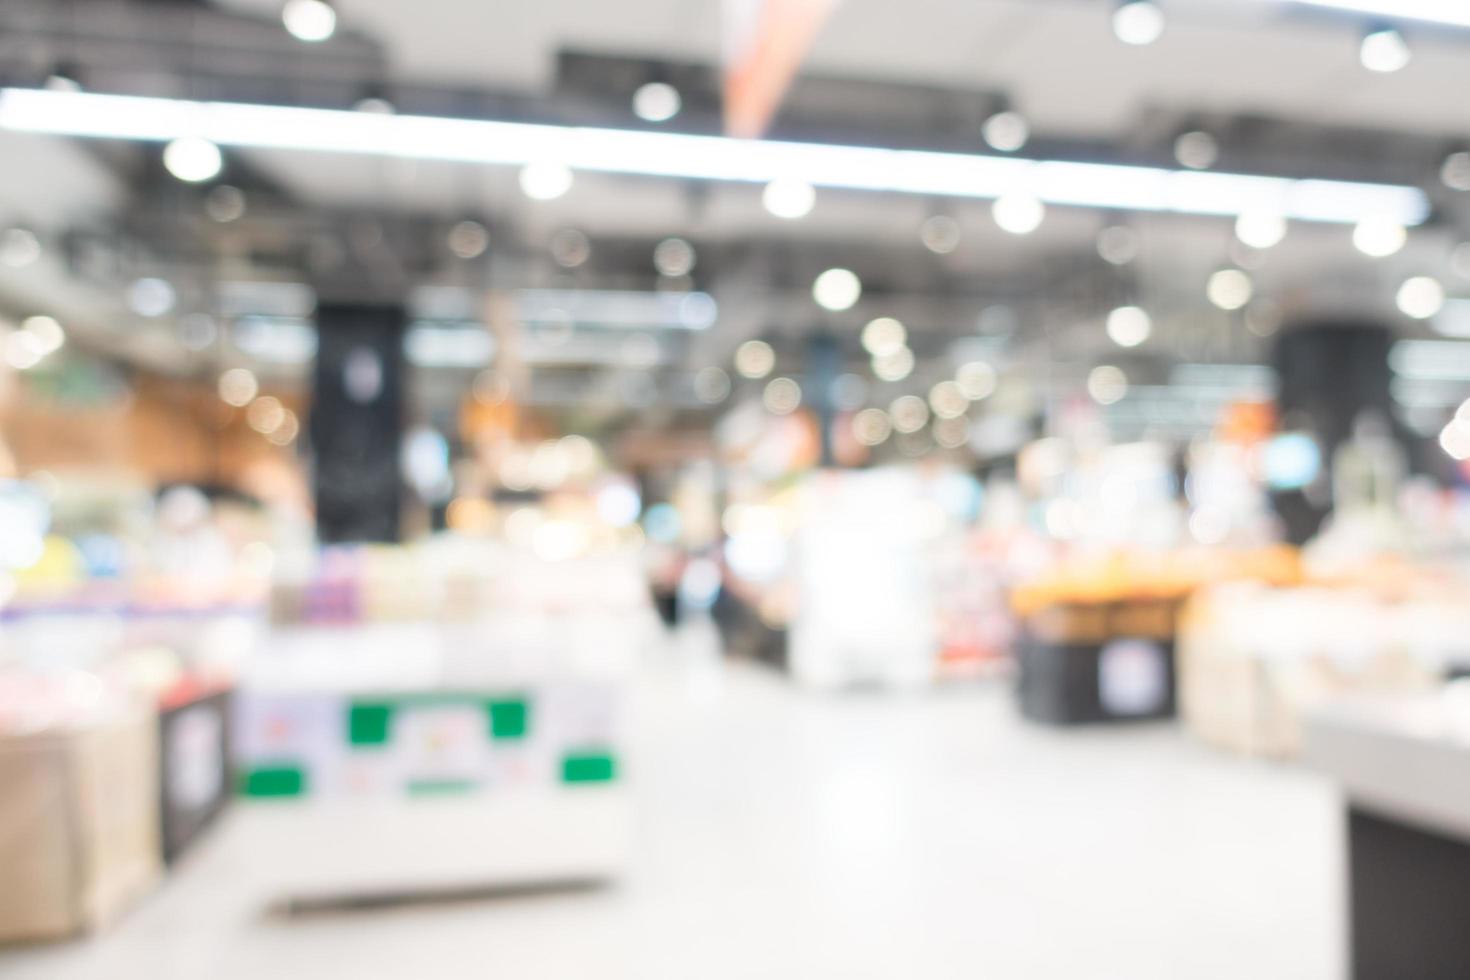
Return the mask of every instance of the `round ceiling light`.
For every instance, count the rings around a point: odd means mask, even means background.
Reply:
[[[1113,13],[1113,29],[1116,37],[1126,44],[1141,46],[1152,44],[1162,36],[1166,25],[1162,8],[1153,0],[1124,0]]]
[[[661,276],[672,278],[687,276],[696,265],[696,254],[692,245],[682,238],[670,237],[659,242],[653,252],[653,262],[656,270]]]
[[[967,398],[973,401],[981,401],[995,392],[998,383],[997,374],[993,366],[984,361],[973,361],[962,364],[956,373],[956,380]]]
[[[872,356],[879,357],[891,355],[906,347],[907,333],[906,328],[899,320],[889,317],[882,317],[873,320],[864,327],[861,336],[862,347]]]
[[[1096,403],[1105,406],[1114,404],[1122,400],[1127,394],[1129,385],[1127,377],[1121,369],[1112,365],[1099,365],[1090,372],[1087,379],[1087,389],[1089,394]]]
[[[477,258],[485,253],[489,246],[489,234],[484,225],[477,221],[468,219],[457,222],[447,234],[447,244],[451,252],[459,258],[468,260]]]
[[[762,402],[767,410],[776,415],[789,415],[800,406],[802,399],[802,392],[798,383],[789,377],[778,377],[769,382],[763,391]]]
[[[1375,258],[1382,258],[1394,255],[1403,249],[1408,239],[1407,229],[1402,225],[1389,220],[1379,219],[1367,219],[1355,226],[1352,237],[1355,248],[1365,255]]]
[[[810,213],[815,203],[816,193],[811,184],[797,179],[779,178],[769,182],[764,188],[762,194],[762,202],[767,211],[774,216],[789,220],[801,218]]]
[[[249,404],[259,393],[258,381],[252,372],[244,368],[233,368],[224,372],[220,377],[218,383],[218,395],[225,403],[235,407],[243,407]]]
[[[1412,55],[1406,40],[1400,32],[1392,28],[1380,28],[1365,35],[1360,50],[1360,60],[1364,68],[1377,73],[1392,73],[1402,70],[1411,62]]]
[[[1210,169],[1217,161],[1219,154],[1219,145],[1215,137],[1206,132],[1197,130],[1181,134],[1175,141],[1174,154],[1179,164],[1189,169],[1200,170]]]
[[[287,0],[282,9],[282,21],[288,32],[301,41],[315,43],[327,40],[335,33],[337,22],[336,10],[325,0]]]
[[[737,372],[743,377],[750,379],[758,379],[766,377],[774,369],[776,358],[773,348],[766,342],[759,340],[751,340],[743,343],[736,350],[734,361]]]
[[[959,246],[962,234],[960,226],[955,219],[947,215],[935,215],[926,219],[920,228],[920,237],[923,244],[929,251],[941,255],[953,253]]]
[[[870,447],[879,445],[889,438],[893,431],[892,424],[886,411],[875,408],[867,408],[856,413],[852,420],[852,429],[854,436],[860,444]]]
[[[1458,151],[1448,155],[1441,166],[1440,177],[1445,186],[1456,191],[1470,191],[1470,152]]]
[[[828,311],[839,312],[852,308],[861,297],[862,289],[861,281],[855,273],[845,268],[832,268],[821,273],[813,283],[812,294],[817,304]]]
[[[1136,259],[1140,250],[1139,234],[1133,229],[1122,225],[1113,225],[1104,228],[1099,232],[1096,243],[1099,256],[1111,265],[1120,266],[1127,265]]]
[[[929,406],[923,399],[915,395],[905,395],[894,400],[890,406],[888,414],[896,431],[905,434],[917,432],[928,423],[930,416]]]
[[[1288,227],[1286,219],[1278,213],[1268,211],[1244,212],[1238,216],[1235,227],[1236,236],[1243,244],[1256,249],[1269,249],[1280,243],[1287,235]]]
[[[1030,234],[1040,227],[1045,217],[1045,206],[1040,200],[1030,194],[1010,194],[997,198],[992,207],[992,214],[998,226],[1006,232],[1017,235]]]
[[[546,201],[553,200],[562,196],[570,190],[574,181],[574,175],[571,169],[564,164],[550,161],[529,163],[520,169],[519,184],[524,194],[533,200]]]
[[[888,382],[897,382],[906,379],[915,368],[915,356],[910,348],[904,347],[892,353],[873,357],[871,363],[874,375],[880,380]]]
[[[963,415],[969,410],[970,400],[959,383],[952,380],[937,382],[930,390],[928,398],[929,405],[935,416],[941,419],[953,419]]]
[[[1106,331],[1110,339],[1120,347],[1131,348],[1139,346],[1148,339],[1152,331],[1152,321],[1150,315],[1141,307],[1129,305],[1116,308],[1109,313],[1106,324]]]
[[[223,158],[219,147],[209,140],[195,136],[186,136],[174,139],[165,146],[163,153],[163,161],[166,168],[175,178],[186,182],[197,183],[207,181],[218,175],[223,167]]]
[[[0,263],[11,268],[22,268],[31,264],[38,260],[42,253],[42,248],[39,240],[35,233],[24,227],[12,227],[0,232]]]
[[[1437,279],[1425,276],[1417,276],[1409,279],[1402,284],[1396,296],[1396,303],[1400,311],[1411,318],[1425,320],[1432,318],[1443,309],[1446,298],[1444,287]]]
[[[1249,275],[1240,269],[1229,268],[1218,271],[1211,276],[1207,285],[1207,297],[1211,303],[1222,310],[1233,311],[1241,309],[1249,303],[1254,293],[1254,285]]]
[[[662,123],[674,118],[682,109],[682,98],[678,90],[672,85],[658,80],[642,84],[634,93],[632,101],[633,111],[637,117],[647,122]]]
[[[35,337],[39,348],[43,356],[54,352],[62,347],[65,341],[65,332],[60,323],[51,316],[37,315],[26,318],[22,324],[22,329]]]
[[[1016,152],[1023,148],[1030,138],[1029,123],[1021,114],[1013,110],[1004,110],[991,115],[982,125],[982,137],[991,148],[1001,152]]]

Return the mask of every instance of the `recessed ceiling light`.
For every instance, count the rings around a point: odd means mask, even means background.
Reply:
[[[43,356],[61,348],[65,341],[65,331],[57,320],[49,316],[39,315],[26,318],[22,324],[22,329],[36,338]]]
[[[1040,200],[1029,194],[1007,194],[997,199],[992,206],[992,214],[998,226],[1011,234],[1024,235],[1034,232],[1043,222],[1045,215],[1045,207]]]
[[[1409,279],[1402,284],[1396,296],[1396,303],[1400,311],[1411,318],[1425,320],[1435,316],[1443,309],[1446,297],[1443,285],[1433,277],[1420,276]]]
[[[827,311],[838,312],[848,310],[856,304],[862,293],[862,284],[857,275],[848,269],[840,268],[832,268],[821,273],[813,283],[812,292],[814,300]]]
[[[743,377],[750,379],[759,379],[767,376],[775,367],[776,355],[770,344],[760,340],[752,340],[742,343],[736,350],[734,361],[737,372]]]
[[[1278,213],[1267,211],[1256,211],[1241,214],[1237,219],[1235,227],[1236,236],[1245,245],[1258,249],[1269,249],[1280,243],[1286,236],[1288,229],[1287,220]]]
[[[235,407],[243,407],[249,404],[259,392],[259,384],[254,374],[246,368],[233,368],[224,372],[220,377],[218,383],[218,393],[221,400]]]
[[[892,433],[892,425],[887,412],[877,408],[866,408],[856,413],[852,420],[852,429],[854,436],[860,444],[870,447],[879,445],[888,439]]]
[[[220,223],[228,223],[239,219],[245,214],[247,207],[246,196],[242,190],[232,185],[222,184],[210,190],[204,201],[205,213],[213,220]]]
[[[336,10],[325,0],[287,0],[282,9],[282,21],[288,31],[299,40],[314,43],[327,40],[335,33],[337,22]]]
[[[1119,346],[1127,348],[1137,347],[1148,339],[1152,331],[1152,321],[1150,315],[1139,306],[1123,306],[1110,311],[1106,323],[1106,331],[1110,339]]]
[[[800,386],[795,380],[785,377],[779,377],[768,382],[762,393],[762,401],[767,410],[776,415],[789,415],[801,405],[802,393]]]
[[[547,161],[526,164],[519,173],[519,184],[526,196],[534,200],[547,201],[561,197],[571,189],[574,179],[573,171],[564,164]]]
[[[1198,130],[1182,133],[1175,141],[1174,150],[1176,160],[1184,167],[1194,170],[1202,170],[1209,169],[1217,162],[1219,153],[1218,141],[1209,133]]]
[[[1458,191],[1470,191],[1470,152],[1458,151],[1448,155],[1442,164],[1440,174],[1442,182],[1450,189]]]
[[[1207,296],[1211,303],[1222,310],[1232,311],[1241,309],[1249,303],[1254,293],[1254,285],[1249,275],[1243,271],[1231,268],[1218,271],[1211,276],[1207,286]]]
[[[907,347],[903,347],[891,353],[873,357],[871,361],[872,370],[876,377],[883,381],[896,382],[904,380],[911,374],[915,366],[915,358],[912,350]]]
[[[1363,66],[1368,70],[1380,73],[1392,73],[1402,70],[1410,63],[1412,55],[1406,40],[1400,32],[1392,28],[1381,28],[1365,35],[1360,50],[1360,59]]]
[[[923,399],[915,395],[905,395],[893,400],[888,413],[895,430],[901,433],[911,433],[919,431],[928,423],[930,416],[929,406]]]
[[[979,402],[994,393],[998,384],[997,373],[992,365],[984,361],[973,361],[962,364],[956,373],[956,380],[968,399]]]
[[[906,346],[907,332],[903,324],[897,319],[890,317],[882,317],[873,320],[866,325],[861,334],[861,344],[871,356],[880,357],[895,353]]]
[[[675,117],[682,109],[682,99],[680,93],[673,85],[658,80],[641,85],[634,93],[632,103],[634,113],[642,120],[657,123],[665,122]]]
[[[1166,26],[1163,10],[1154,0],[1123,0],[1113,14],[1113,29],[1117,38],[1125,43],[1140,46],[1151,44],[1161,37]]]
[[[477,221],[468,219],[457,222],[447,234],[447,245],[452,253],[462,259],[468,260],[480,257],[489,248],[489,233],[485,226]]]
[[[1016,152],[1025,146],[1029,139],[1030,133],[1029,123],[1022,115],[1013,110],[1003,110],[990,116],[982,125],[982,136],[988,145],[999,152]]]
[[[40,258],[42,249],[39,239],[30,229],[21,227],[12,227],[0,232],[0,263],[11,268],[22,268],[31,264]]]
[[[1104,228],[1099,232],[1096,243],[1098,254],[1108,263],[1117,266],[1127,265],[1137,258],[1140,248],[1138,233],[1132,228],[1121,225],[1113,225]]]
[[[948,254],[954,252],[960,244],[962,232],[958,222],[948,215],[933,215],[924,221],[920,230],[921,241],[928,250],[936,254]]]
[[[695,266],[697,257],[693,246],[686,240],[676,237],[670,237],[659,242],[653,252],[653,262],[656,270],[662,277],[675,278],[689,275]]]
[[[970,400],[960,384],[953,380],[945,380],[937,383],[930,390],[928,399],[931,410],[940,419],[952,419],[964,415],[970,407]]]
[[[164,147],[163,160],[166,169],[175,177],[186,182],[197,183],[207,181],[218,175],[222,169],[223,159],[219,147],[209,140],[195,136],[184,136],[171,141]]]
[[[762,194],[762,202],[767,211],[773,215],[785,219],[796,219],[806,216],[814,208],[816,193],[811,184],[799,179],[777,178],[766,184]]]
[[[1125,373],[1118,367],[1111,365],[1101,365],[1092,369],[1087,378],[1087,389],[1090,396],[1100,405],[1107,406],[1119,402],[1127,395],[1129,384]]]
[[[1408,236],[1407,230],[1400,224],[1390,221],[1375,219],[1369,219],[1358,224],[1353,231],[1353,244],[1364,255],[1376,258],[1383,258],[1396,254],[1405,246]]]

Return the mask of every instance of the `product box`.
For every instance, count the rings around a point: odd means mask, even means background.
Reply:
[[[156,720],[151,713],[142,712],[75,731],[0,736],[0,903],[0,942],[59,939],[96,929],[111,921],[154,885],[162,869],[159,836],[159,794]]]

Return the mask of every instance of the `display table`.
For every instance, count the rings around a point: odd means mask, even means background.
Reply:
[[[1042,608],[1025,618],[1017,648],[1019,706],[1029,720],[1059,725],[1170,718],[1175,711],[1175,677],[1173,637],[1176,603],[1166,600],[1141,600],[1132,602],[1059,604]]]
[[[1443,694],[1388,700],[1339,702],[1311,713],[1305,729],[1304,757],[1311,765],[1335,777],[1344,790],[1348,824],[1352,976],[1357,980],[1462,980],[1470,975],[1470,932],[1465,929],[1464,909],[1470,906],[1470,693],[1452,688]]]
[[[1432,689],[1455,663],[1463,660],[1470,624],[1463,598],[1427,595],[1388,596],[1377,590],[1358,587],[1272,587],[1258,583],[1237,582],[1202,590],[1192,597],[1181,618],[1178,642],[1180,706],[1186,729],[1207,743],[1242,754],[1289,759],[1299,752],[1304,716],[1317,706],[1348,696],[1411,696]]]
[[[507,613],[474,623],[411,623],[277,629],[236,692],[231,740],[237,778],[268,891],[289,903],[584,882],[615,877],[625,865],[631,846],[632,808],[623,720],[628,646],[638,644],[640,616],[574,614],[514,616]]]

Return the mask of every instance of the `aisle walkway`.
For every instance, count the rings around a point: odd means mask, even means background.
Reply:
[[[642,818],[636,863],[623,885],[598,892],[336,914],[288,922],[268,917],[237,885],[251,857],[232,847],[249,812],[238,813],[168,887],[105,938],[66,947],[0,953],[0,975],[8,980],[389,978],[514,977],[538,980],[653,980],[943,978],[1107,980],[1337,980],[1341,975],[1339,831],[1334,800],[1325,782],[1291,768],[1242,762],[1197,747],[1169,726],[1059,733],[1021,725],[1002,686],[952,690],[925,697],[807,696],[754,667],[722,669],[686,649],[682,668],[660,672],[640,690],[638,779]]]

